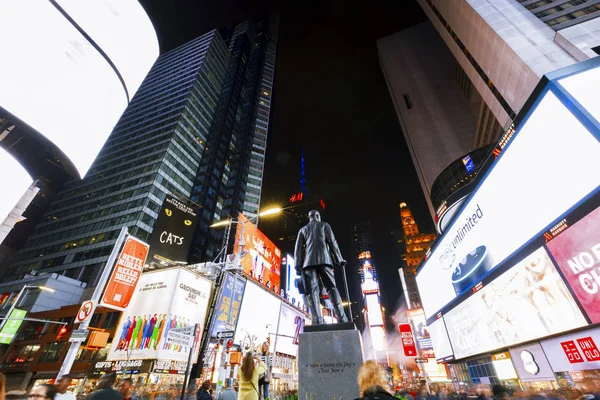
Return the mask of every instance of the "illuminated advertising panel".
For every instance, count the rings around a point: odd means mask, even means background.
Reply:
[[[240,238],[243,229],[244,239],[244,249],[246,253],[241,262],[244,273],[274,292],[280,295],[280,274],[281,252],[270,239],[259,230],[256,225],[250,222],[241,212],[239,215],[234,247],[234,254],[238,254]]]
[[[546,356],[552,368],[555,372],[574,371],[578,371],[594,369],[600,369],[600,327],[592,329],[565,335],[542,341],[541,345]]]
[[[305,324],[309,321],[302,313],[282,303],[277,333],[278,333],[275,348],[276,352],[293,356],[297,356],[299,340],[299,335],[303,333]]]
[[[437,360],[446,360],[453,359],[454,357],[448,334],[446,330],[446,326],[443,318],[439,318],[429,325],[428,327],[432,341],[432,344],[434,351],[435,356]]]
[[[435,358],[432,341],[426,321],[424,311],[420,308],[416,309],[412,309],[407,312],[409,320],[412,321],[412,325],[414,329],[415,338],[419,344],[419,347],[421,351],[421,357],[426,358]]]
[[[548,242],[547,246],[551,254],[558,265],[581,305],[593,323],[600,323],[600,265],[600,208],[598,208]]]
[[[554,373],[551,368],[543,349],[539,343],[534,343],[509,349],[513,363],[517,371],[520,381],[543,381],[545,380],[552,381],[556,380]]]
[[[276,333],[280,313],[281,301],[278,297],[252,281],[248,280],[246,285],[238,322],[234,339],[234,343],[241,345],[243,351],[254,351],[258,352],[262,344],[268,340],[270,334],[272,339],[270,351],[273,352],[274,348],[275,339],[272,334]]]
[[[384,324],[382,312],[379,300],[379,296],[376,294],[369,294],[365,296],[365,301],[367,309],[368,316],[369,326],[380,326]]]
[[[133,237],[129,236],[126,240],[117,260],[110,278],[106,286],[101,305],[107,307],[123,311],[127,308],[138,284],[148,252],[148,245]]]
[[[81,176],[85,175],[139,85],[150,69],[159,52],[157,39],[150,22],[141,5],[135,0],[98,0],[79,2],[73,0],[54,2],[42,0],[4,2],[2,7],[3,29],[7,32],[20,32],[1,42],[4,52],[11,55],[11,61],[0,63],[0,106],[34,128],[60,148],[77,168]]]
[[[246,280],[230,273],[226,273],[220,295],[215,307],[216,318],[211,331],[211,337],[217,337],[217,333],[230,330],[235,330],[239,316],[239,313],[244,292]]]
[[[511,140],[425,261],[416,278],[426,316],[430,318],[460,295],[475,286],[498,265],[543,231],[551,223],[597,189],[600,182],[600,174],[593,172],[600,170],[600,143],[560,101],[553,92],[546,91],[540,97],[539,102]],[[566,155],[577,155],[569,158],[568,168],[561,162],[555,161],[564,159]],[[579,179],[572,179],[575,170],[586,176]]]
[[[304,300],[304,296],[300,294],[298,287],[296,285],[296,280],[300,277],[296,275],[295,264],[295,260],[291,254],[287,253],[282,260],[282,267],[285,267],[286,271],[285,293],[286,299],[292,303],[295,306],[301,309],[305,309]]]
[[[108,361],[134,359],[161,359],[187,362],[190,349],[185,346],[167,344],[166,339],[171,329],[188,327],[198,323],[203,330],[212,286],[210,281],[182,268],[174,268],[157,271],[142,273],[137,290],[128,308],[122,313],[108,357]],[[201,331],[197,338],[201,337]]]
[[[417,357],[417,351],[411,326],[409,323],[400,323],[399,326],[399,330],[402,342],[403,350],[405,357]]]
[[[150,239],[150,252],[148,258],[147,264],[155,267],[168,266],[174,262],[186,262],[190,246],[196,225],[197,209],[189,206],[171,195],[167,195],[164,200],[157,219],[154,226],[152,235]]]
[[[587,325],[586,321],[544,248],[540,248],[443,316],[456,358],[461,358],[565,331]]]
[[[27,313],[25,310],[20,310],[15,308],[12,311],[7,321],[0,331],[0,344],[11,344],[13,339],[17,333]]]

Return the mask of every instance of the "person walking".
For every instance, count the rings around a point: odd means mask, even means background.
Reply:
[[[56,381],[55,386],[57,393],[55,396],[55,400],[76,400],[75,395],[71,392],[68,391],[68,389],[71,384],[72,380],[71,376],[66,374],[62,376],[59,380]]]
[[[28,400],[54,400],[57,393],[55,385],[47,384],[43,384],[33,388],[30,392],[28,396]]]
[[[269,346],[268,342],[264,342],[261,347],[261,351],[259,357],[263,363],[266,367],[266,371],[263,376],[259,377],[258,385],[259,391],[259,396],[264,400],[269,400],[269,385],[271,380],[272,374],[272,357],[269,350]]]
[[[90,394],[87,398],[87,400],[123,400],[123,396],[117,391],[112,388],[116,381],[116,373],[108,373],[103,375],[102,376],[97,385],[98,390]]]
[[[242,362],[242,365],[239,371],[239,400],[259,400],[258,384],[259,376],[266,372],[266,365],[257,356],[253,356],[253,352],[247,352]]]
[[[358,381],[361,397],[355,400],[380,400],[395,399],[395,397],[391,395],[391,389],[389,386],[387,374],[385,370],[373,360],[368,360],[359,368],[358,377]]]
[[[238,396],[237,397],[237,393],[233,387],[233,379],[229,378],[225,379],[225,384],[224,388],[221,392],[218,397],[218,400],[237,400]]]
[[[119,385],[119,391],[123,397],[123,400],[134,400],[135,398],[133,394],[133,382],[132,378],[124,378],[126,379],[122,379]]]
[[[213,398],[211,394],[210,393],[211,383],[208,379],[202,383],[202,384],[199,390],[197,391],[196,396],[196,400],[213,400]]]

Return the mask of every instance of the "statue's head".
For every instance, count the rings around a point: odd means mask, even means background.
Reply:
[[[319,212],[316,210],[311,210],[308,215],[310,221],[321,221],[321,217]]]

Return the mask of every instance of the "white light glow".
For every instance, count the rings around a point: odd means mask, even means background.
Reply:
[[[498,377],[498,379],[502,380],[519,379],[513,365],[511,359],[504,359],[502,360],[493,360],[493,365]]]
[[[74,164],[81,175],[85,174],[127,105],[126,95],[119,78],[106,60],[49,1],[42,0],[4,2],[2,7],[3,31],[13,33],[9,40],[2,41],[3,52],[10,55],[0,66],[0,105],[36,129],[61,149]],[[90,35],[96,43],[107,45],[105,51],[111,57],[126,81],[132,83],[129,92],[131,97],[153,64],[158,52],[156,36],[149,27],[150,23],[140,4],[133,0],[106,1],[97,0],[82,2],[78,8],[66,0],[63,4],[75,12],[74,19],[82,18],[82,26],[90,29]]]
[[[378,326],[383,325],[383,319],[381,307],[379,301],[378,294],[370,294],[365,296],[368,313],[369,326]]]
[[[590,114],[598,121],[600,121],[600,103],[598,100],[598,92],[597,90],[600,86],[600,67],[599,67],[585,71],[575,75],[560,79],[559,82]]]
[[[2,223],[32,183],[32,179],[24,168],[10,155],[4,149],[0,149],[0,181],[0,186],[2,194],[0,197],[0,224]]]
[[[600,144],[552,93],[547,93],[509,145],[489,174],[447,231],[418,274],[416,278],[426,316],[430,317],[458,296],[452,281],[452,274],[466,255],[484,245],[492,260],[487,271],[494,268],[520,247],[538,234],[555,219],[575,205],[585,196],[597,188],[600,183],[600,156]],[[469,219],[474,220],[473,214],[477,214],[476,223],[469,224]],[[482,278],[487,272],[482,270],[477,279]]]
[[[442,359],[453,355],[452,349],[443,318],[439,318],[430,325],[428,327],[432,342],[436,359]]]
[[[385,332],[383,327],[370,327],[371,341],[374,351],[382,351],[386,350],[386,339]]]

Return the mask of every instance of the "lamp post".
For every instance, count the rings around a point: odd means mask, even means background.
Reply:
[[[45,286],[41,286],[25,285],[20,291],[9,309],[7,314],[0,324],[0,330],[2,329],[10,317],[15,308],[17,307],[20,300],[26,290],[35,289],[39,289],[43,291],[54,292],[56,291],[51,288]]]

